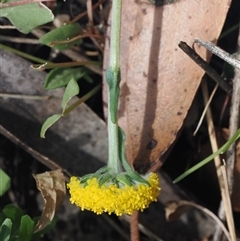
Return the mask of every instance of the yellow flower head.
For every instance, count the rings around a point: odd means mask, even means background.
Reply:
[[[97,214],[101,214],[104,212],[110,213],[108,214],[114,213],[119,216],[126,214],[132,214],[133,211],[138,210],[144,211],[143,209],[147,208],[152,201],[157,201],[157,197],[160,191],[159,185],[159,181],[158,176],[154,172],[142,178],[146,179],[146,183],[135,181],[131,179],[127,186],[124,182],[118,181],[113,181],[112,177],[102,184],[99,178],[92,176],[84,182],[82,178],[72,176],[70,181],[67,185],[69,189],[71,197],[70,202],[78,206],[83,210],[86,209],[94,212]]]

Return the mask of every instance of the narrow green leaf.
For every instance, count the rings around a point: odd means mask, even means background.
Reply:
[[[149,182],[143,178],[140,174],[135,171],[134,171],[130,173],[128,173],[129,177],[131,177],[131,179],[136,181],[140,183],[146,184],[146,185],[150,186]]]
[[[85,183],[88,179],[97,178],[98,178],[100,174],[90,173],[88,174],[87,174],[79,178],[81,183]]]
[[[62,105],[63,112],[65,111],[67,104],[74,96],[78,95],[80,90],[77,82],[73,79],[71,79],[68,84],[65,90],[62,102],[62,103],[61,107]]]
[[[49,8],[44,4],[40,2],[36,3],[24,4],[23,5],[8,7],[1,8],[0,13],[0,17],[4,17],[8,18],[11,23],[21,32],[26,34],[38,26],[39,26],[52,21],[54,17],[54,16]],[[6,3],[16,2],[16,0],[10,0]]]
[[[125,134],[121,127],[118,127],[118,134],[119,142],[118,146],[119,150],[119,159],[120,159],[125,170],[126,171],[131,173],[132,171],[133,173],[133,170],[129,163],[128,162],[126,158],[125,151],[125,138],[126,140]]]
[[[33,241],[34,240],[43,236],[44,234],[48,232],[52,229],[53,229],[57,221],[57,217],[55,215],[54,217],[51,221],[48,226],[47,226],[43,229],[36,232],[35,231],[32,237]],[[39,219],[40,218],[34,218],[34,223],[37,224],[37,223]]]
[[[173,182],[174,183],[176,183],[180,181],[197,170],[211,161],[217,156],[226,152],[231,145],[240,138],[240,129],[237,130],[237,131],[229,141],[225,143],[222,147],[217,150],[219,151],[217,151],[206,158],[199,163],[195,165],[176,178]]]
[[[21,217],[24,215],[23,211],[18,207],[14,205],[10,204],[5,206],[2,212],[6,217],[11,219],[13,224],[12,227],[12,235],[16,235],[18,232],[20,224]]]
[[[90,75],[86,74],[85,74],[83,78],[88,82],[92,84],[93,82],[94,84],[94,81],[92,77]]]
[[[34,221],[27,215],[23,215],[25,216],[22,216],[20,225],[19,236],[18,240],[21,241],[30,241],[32,237],[34,229]]]
[[[98,182],[100,187],[104,184],[108,182],[112,177],[112,174],[110,173],[107,173],[103,174],[99,177]]]
[[[79,93],[79,87],[77,82],[73,79],[71,79],[68,84],[65,90],[62,102],[62,114],[57,114],[50,117],[46,120],[42,126],[40,133],[40,137],[43,138],[45,138],[45,134],[47,130],[48,129],[56,122],[62,117],[67,105],[67,104],[72,98],[73,97]]]
[[[11,180],[9,176],[0,168],[0,196],[3,196],[5,192],[7,192],[10,187]]]
[[[111,170],[108,166],[104,166],[102,167],[95,172],[95,174],[102,174],[110,171]]]
[[[63,112],[62,115],[65,116],[67,115],[78,106],[90,98],[98,91],[101,89],[101,84],[98,85],[93,88],[93,89],[83,96],[73,103],[68,106]]]
[[[12,223],[11,219],[7,218],[6,218],[0,227],[0,235],[1,241],[9,241],[11,236]]]
[[[58,114],[54,115],[50,117],[46,120],[42,126],[41,130],[40,135],[41,138],[45,138],[45,134],[47,130],[48,129],[56,122],[60,119],[62,115],[61,114]]]
[[[128,173],[121,173],[123,174],[119,174],[117,177],[117,180],[122,183],[128,186],[132,186],[131,178],[128,178],[130,177],[126,174]]]
[[[10,205],[6,205],[2,211],[7,218],[9,218],[14,221],[17,219],[19,219],[19,222],[21,218],[24,214],[24,212],[18,207],[12,204],[8,204]]]
[[[44,84],[44,88],[48,90],[59,88],[67,85],[71,79],[74,79],[76,81],[81,78],[85,75],[85,72],[83,68],[56,68],[54,69],[53,69],[48,73]]]
[[[0,212],[0,226],[6,218],[6,215],[2,212]]]
[[[41,38],[39,39],[40,43],[44,44],[50,47],[52,47],[59,50],[65,50],[76,44],[80,44],[82,41],[82,39],[78,39],[73,41],[69,41],[68,43],[55,43],[53,42],[60,41],[66,41],[70,40],[75,37],[81,34],[81,29],[79,24],[77,23],[73,24],[64,25],[58,28],[53,30],[46,34]]]

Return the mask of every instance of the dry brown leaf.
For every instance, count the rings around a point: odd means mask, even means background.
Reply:
[[[35,232],[36,232],[45,228],[52,220],[54,216],[56,211],[62,203],[64,198],[66,194],[66,190],[64,176],[60,169],[58,169],[58,170],[46,172],[39,174],[33,175],[36,181],[37,185],[37,187],[40,191],[44,200],[45,204],[44,209],[40,218],[35,228]]]
[[[165,210],[166,218],[169,221],[174,221],[179,218],[182,214],[186,213],[192,207],[197,209],[200,210],[211,218],[219,225],[229,241],[231,240],[228,230],[225,227],[220,219],[212,212],[206,208],[192,202],[191,202],[183,200],[179,201],[175,201],[169,202],[166,206]]]
[[[169,221],[174,221],[179,218],[182,214],[186,213],[191,207],[187,201],[174,201],[170,202],[166,205],[165,210],[166,220]]]
[[[179,41],[185,41],[191,46],[195,37],[215,42],[218,37],[223,25],[230,2],[229,0],[218,0],[210,1],[206,0],[194,1],[180,0],[175,3],[161,7],[156,7],[150,4],[138,4],[133,0],[123,0],[122,26],[121,47],[121,63],[122,91],[120,100],[119,117],[119,123],[123,128],[127,136],[127,156],[130,163],[134,163],[135,168],[139,171],[144,172],[154,163],[156,163],[152,169],[156,169],[161,166],[166,156],[165,154],[176,138],[186,116],[202,77],[204,73],[202,69],[198,66],[186,55],[178,48]],[[210,55],[204,48],[196,47],[196,51],[205,59],[209,59]],[[109,65],[105,57],[105,68]],[[109,44],[107,42],[106,47],[106,52]]]

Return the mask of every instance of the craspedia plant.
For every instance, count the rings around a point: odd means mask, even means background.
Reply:
[[[119,57],[120,35],[121,9],[121,0],[114,0],[112,3],[112,16],[111,33],[110,56],[110,65],[106,72],[106,81],[109,87],[108,110],[108,144],[109,142],[108,162],[107,166],[100,169],[94,173],[88,174],[82,177],[71,177],[70,181],[67,185],[70,193],[70,202],[81,208],[81,210],[87,210],[95,212],[97,214],[107,213],[109,214],[114,213],[119,216],[126,214],[131,215],[134,211],[138,210],[142,211],[149,206],[151,202],[156,201],[160,192],[159,181],[157,174],[151,173],[142,176],[131,167],[126,159],[125,152],[125,135],[121,128],[118,125],[118,118],[117,114],[118,110],[118,104],[120,89],[120,76]]]
[[[151,173],[144,176],[141,176],[135,172],[136,173],[122,173],[118,175],[111,175],[109,170],[107,173],[97,174],[93,174],[85,178],[72,177],[68,185],[71,197],[70,199],[71,203],[75,204],[81,208],[81,210],[87,210],[95,212],[97,214],[101,214],[105,212],[109,214],[114,213],[119,216],[126,214],[130,215],[136,210],[142,211],[149,206],[150,202],[156,201],[160,191],[158,177],[155,173]]]

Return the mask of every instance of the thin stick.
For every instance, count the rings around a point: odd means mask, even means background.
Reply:
[[[47,62],[43,64],[35,64],[31,65],[31,68],[36,69],[34,70],[42,71],[47,69],[63,67],[71,67],[80,66],[95,65],[99,65],[102,63],[95,61],[75,61],[77,62],[72,62],[56,63],[49,63]]]
[[[47,62],[46,60],[42,59],[26,53],[16,49],[10,47],[2,44],[0,42],[0,49],[3,49],[10,52],[22,57],[32,61],[34,62],[41,63],[43,64]],[[50,63],[49,61],[48,63]]]
[[[62,53],[71,59],[75,61],[89,61],[89,59],[70,49],[65,50],[60,52]],[[93,65],[87,65],[86,67],[91,70],[95,73],[102,75],[102,69],[100,67]],[[45,32],[39,29],[35,29],[30,32],[38,38],[41,38],[45,33]],[[46,60],[45,62],[42,63],[46,63]]]
[[[130,224],[131,236],[131,241],[140,241],[139,236],[138,222],[139,213],[138,211],[134,211],[132,215],[131,216]]]
[[[214,69],[205,61],[190,47],[184,42],[181,41],[178,46],[194,61],[214,80],[219,86],[229,94],[230,94],[232,90],[230,85],[228,85]]]
[[[240,126],[240,67],[239,69],[235,69],[235,75],[233,81],[233,90],[232,95],[231,108],[230,112],[231,112],[229,124],[229,138],[231,138]],[[232,194],[233,180],[233,176],[234,166],[236,155],[236,143],[229,148],[229,149],[227,153],[227,173],[229,188],[230,195]],[[239,28],[238,44],[237,57],[240,58],[240,30]]]
[[[50,96],[46,96],[30,95],[14,94],[4,93],[0,93],[0,97],[4,98],[19,99],[23,99],[38,100],[46,100],[50,99]]]
[[[11,25],[0,25],[0,29],[16,29],[16,27]]]
[[[68,22],[68,24],[77,22],[77,21],[86,15],[87,15],[87,11],[84,11],[84,12],[76,16],[75,18]],[[98,2],[92,6],[92,10],[94,10],[101,4],[107,0],[102,0]]]
[[[239,60],[228,53],[217,46],[215,46],[212,42],[208,41],[203,41],[197,38],[196,37],[194,43],[199,43],[199,44],[207,49],[211,52],[219,57],[234,67],[240,69],[240,60]]]
[[[222,182],[223,180],[223,185],[225,185],[224,191],[225,191],[226,202],[228,203],[227,207],[231,207],[231,203],[229,190],[228,185],[226,169],[226,166],[224,165],[222,165],[220,171],[221,169],[222,178],[223,176]],[[235,229],[233,215],[232,211],[229,212],[226,212],[226,218],[228,225],[229,231],[231,238],[232,241],[237,241]],[[232,208],[230,209],[232,210]]]
[[[110,225],[118,232],[121,237],[128,241],[129,241],[129,234],[127,233],[126,232],[122,227],[119,226],[121,225],[116,224],[114,220],[108,215],[107,214],[103,214],[101,215],[104,220],[107,220],[105,221],[109,223],[109,225]]]
[[[86,4],[87,6],[88,23],[90,27],[90,32],[93,34],[98,34],[100,35],[96,30],[94,26],[93,13],[93,11],[92,0],[87,0]],[[97,46],[99,50],[103,53],[104,50],[103,49],[100,44],[94,37],[90,36],[91,41],[92,40],[95,45],[96,46]],[[103,38],[102,42],[103,44],[104,40]]]
[[[14,2],[0,3],[0,8],[2,8],[13,7],[27,4],[38,3],[44,2],[57,1],[55,0],[24,0],[20,1]]]
[[[229,198],[228,193],[225,188],[229,185],[223,177],[222,174],[220,167],[221,167],[221,161],[219,156],[216,156],[214,160],[217,174],[219,182],[222,200],[224,206],[225,212],[226,213],[231,213],[232,211],[231,202],[229,205],[228,198]],[[213,152],[216,152],[218,149],[217,141],[216,140],[216,136],[212,119],[211,108],[208,108],[206,118],[207,116],[208,129],[210,140]],[[207,85],[205,80],[204,79],[201,85],[203,94],[204,103],[206,104],[208,100],[208,92]],[[233,221],[230,216],[228,220],[228,227],[230,227]],[[231,238],[232,236],[230,232]],[[234,241],[234,240],[235,239],[231,240]]]
[[[1,42],[2,41],[12,42],[16,43],[29,44],[40,44],[38,39],[28,38],[24,38],[9,36],[0,35]]]
[[[222,222],[213,212],[206,208],[202,206],[195,203],[188,201],[183,200],[179,201],[174,201],[168,204],[168,205],[165,209],[166,211],[171,210],[168,214],[166,213],[167,220],[169,219],[170,213],[175,213],[179,212],[176,210],[183,208],[184,208],[184,206],[188,207],[189,206],[193,207],[199,210],[207,215],[216,222],[217,225],[221,228],[228,240],[228,241],[232,241],[228,231]]]
[[[90,27],[91,33],[93,33],[94,35],[95,31],[93,19],[93,13],[92,4],[92,0],[88,0],[86,1],[87,11],[88,19],[88,23]]]
[[[160,241],[164,241],[156,235],[151,231],[145,227],[145,226],[140,223],[138,223],[138,227],[139,231],[146,235],[151,240]],[[129,224],[131,220],[131,217],[127,215],[122,215],[124,216],[120,217],[120,220],[124,220],[128,222]]]
[[[216,84],[213,91],[212,92],[209,98],[207,103],[204,108],[204,111],[203,111],[197,126],[193,134],[193,136],[195,136],[199,129],[201,125],[206,113],[209,106],[215,94],[218,87],[218,84]]]
[[[49,42],[49,46],[54,47],[52,46],[60,44],[64,44],[67,43],[65,44],[71,43],[79,39],[91,37],[98,38],[101,40],[103,40],[103,36],[99,35],[100,34],[85,33],[81,35],[79,35],[68,40],[56,41]]]
[[[235,76],[233,80],[233,89],[230,113],[229,130],[230,131],[229,136],[229,140],[235,131],[233,130],[237,130],[240,125],[240,109],[239,111],[240,105],[240,97],[239,99],[240,93],[240,71],[237,67],[235,70]],[[228,182],[230,195],[232,194],[233,180],[233,176],[234,166],[236,154],[236,146],[234,143],[229,149],[227,155],[227,161],[226,165]],[[223,202],[221,202],[220,205],[218,213],[220,219],[223,221],[225,220],[225,215]],[[216,231],[213,238],[213,241],[219,241],[221,236],[222,231],[217,227],[216,226]],[[237,53],[239,59],[240,57],[240,28],[239,31],[238,42],[238,46]]]

